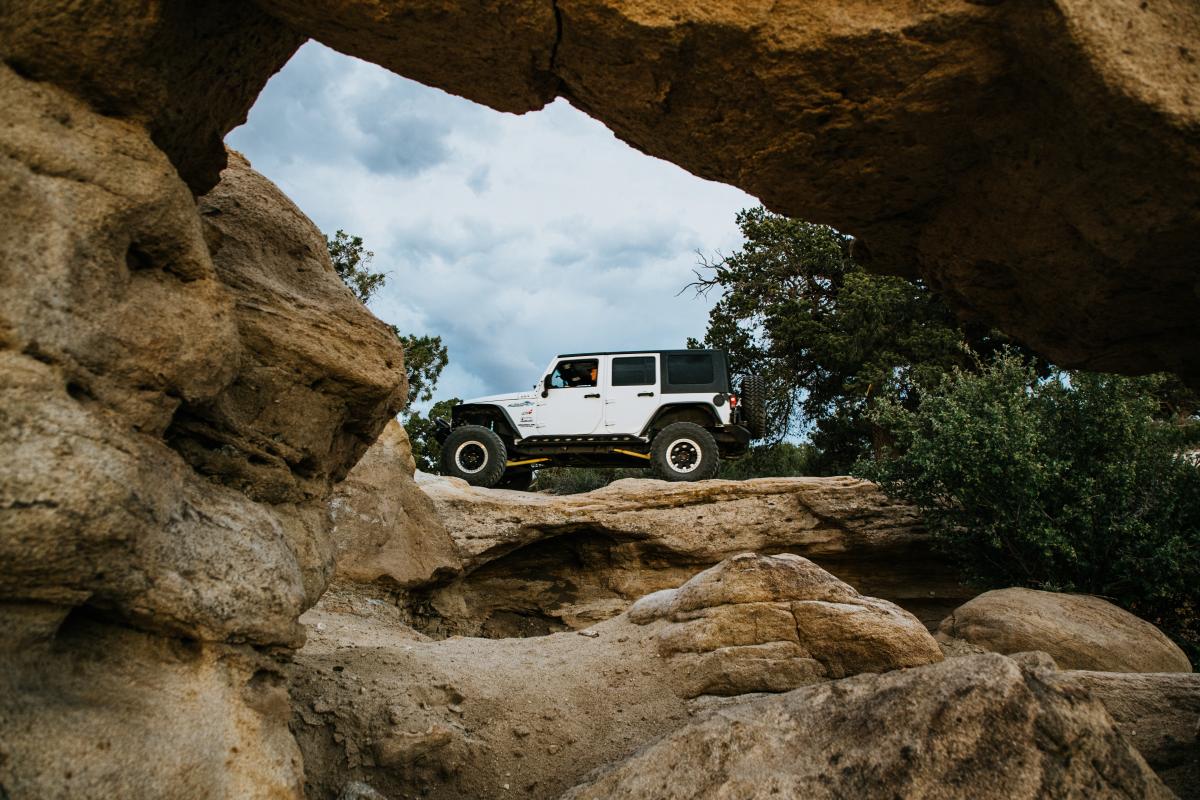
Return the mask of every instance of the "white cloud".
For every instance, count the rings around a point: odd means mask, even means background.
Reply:
[[[230,134],[228,141],[279,186],[326,232],[342,229],[362,236],[376,256],[373,267],[388,274],[388,284],[371,304],[375,314],[407,331],[442,335],[452,359],[440,383],[438,396],[469,396],[525,387],[557,352],[683,346],[686,337],[704,334],[708,303],[677,293],[691,278],[697,251],[733,250],[741,242],[733,214],[757,201],[735,188],[705,181],[621,143],[602,125],[559,100],[542,111],[520,116],[501,113],[393,75],[310,42],[271,80],[243,126]]]

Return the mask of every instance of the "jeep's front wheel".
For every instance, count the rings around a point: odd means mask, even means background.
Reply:
[[[716,477],[719,467],[719,449],[711,433],[699,425],[688,422],[677,422],[667,426],[654,437],[651,447],[651,459],[655,473],[660,477],[669,481],[697,481]]]
[[[481,426],[467,425],[453,429],[443,444],[441,450],[441,465],[443,474],[461,478],[476,486],[493,487],[500,481],[505,472],[507,457],[505,445],[498,435],[489,429]]]

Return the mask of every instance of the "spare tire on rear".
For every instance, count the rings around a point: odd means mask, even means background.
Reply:
[[[488,428],[474,425],[466,425],[452,429],[441,448],[441,466],[443,474],[461,478],[474,486],[494,487],[505,474],[507,459],[506,447],[498,435]]]
[[[752,437],[756,439],[760,439],[766,436],[765,382],[760,375],[749,375],[744,377],[741,383],[739,397],[744,421]]]

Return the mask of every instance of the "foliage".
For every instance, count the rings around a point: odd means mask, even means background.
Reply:
[[[369,269],[375,253],[365,250],[363,239],[358,236],[351,236],[339,228],[332,239],[327,237],[326,241],[330,256],[337,274],[363,304],[367,304],[371,298],[386,282],[386,275],[382,273],[374,273]]]
[[[767,477],[792,477],[813,475],[817,454],[815,448],[808,444],[800,444],[785,441],[773,443],[764,443],[752,446],[747,454],[739,459],[723,461],[719,477],[723,479],[740,480]]]
[[[423,403],[431,400],[441,373],[448,363],[448,353],[439,336],[422,336],[401,334],[396,327],[391,327],[401,341],[405,354],[405,365],[409,388],[409,403]]]
[[[767,385],[768,441],[779,441],[790,434],[807,433],[819,456],[810,466],[817,474],[844,473],[860,456],[880,452],[887,441],[883,431],[871,421],[869,410],[880,398],[888,398],[910,408],[917,402],[917,388],[954,367],[970,367],[966,344],[983,353],[994,349],[997,339],[988,332],[963,329],[946,306],[919,282],[867,273],[851,258],[851,240],[830,227],[790,219],[759,207],[740,211],[736,220],[746,240],[741,250],[712,262],[703,259],[692,287],[702,294],[718,288],[722,294],[711,311],[703,346],[727,350],[734,374],[760,374]],[[694,338],[688,346],[701,346]]]
[[[601,488],[617,480],[625,478],[648,478],[652,477],[648,470],[640,468],[627,468],[549,467],[537,471],[534,489],[541,492],[557,495],[577,494]]]
[[[914,409],[891,397],[879,403],[871,418],[894,438],[892,457],[859,463],[857,474],[879,482],[886,491],[921,508],[931,532],[976,583],[991,587],[1016,585],[1105,596],[1161,627],[1186,646],[1194,660],[1200,652],[1197,588],[1200,584],[1200,466],[1182,452],[1196,437],[1196,424],[1162,419],[1165,377],[1131,378],[1075,372],[1039,377],[1033,364],[1009,351],[980,364],[977,373],[957,368],[926,390]]]

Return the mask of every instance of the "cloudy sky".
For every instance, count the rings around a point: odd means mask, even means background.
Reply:
[[[278,184],[328,235],[339,229],[362,236],[375,255],[373,269],[387,273],[388,283],[370,305],[376,315],[408,332],[440,334],[449,348],[450,364],[439,383],[438,397],[467,397],[529,387],[556,352],[682,347],[688,335],[702,336],[709,304],[689,293],[675,296],[690,279],[697,252],[731,251],[741,243],[733,215],[756,200],[736,188],[697,179],[674,165],[647,156],[620,142],[603,126],[560,100],[542,111],[520,116],[505,114],[423,86],[310,42],[270,81],[243,126],[230,133],[228,143],[248,156],[254,167]]]

